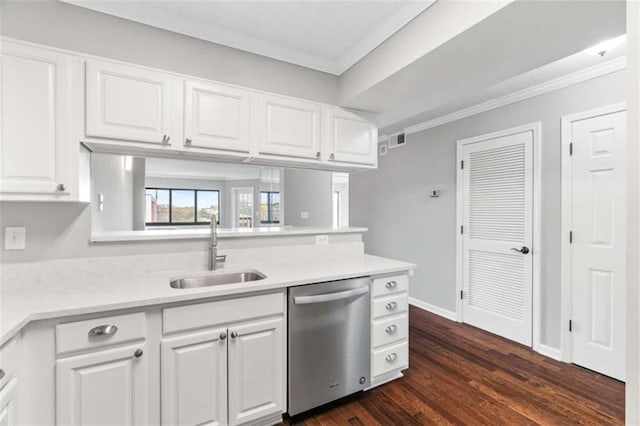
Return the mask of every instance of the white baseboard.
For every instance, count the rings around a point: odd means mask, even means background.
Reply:
[[[539,344],[536,350],[539,353],[550,358],[554,359],[558,361],[562,361],[562,354],[560,349],[557,349],[543,344]]]
[[[457,317],[456,312],[451,311],[428,303],[412,297],[409,297],[409,304],[443,317],[450,320],[455,321]]]

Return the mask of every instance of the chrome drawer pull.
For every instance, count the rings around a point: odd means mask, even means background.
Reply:
[[[394,352],[386,356],[385,359],[387,362],[391,363],[397,360],[398,356],[397,353]]]
[[[137,358],[139,358],[143,355],[143,351],[142,349],[138,349],[134,352],[134,356]]]
[[[397,287],[397,282],[395,281],[390,281],[386,283],[385,287],[388,289],[392,289]]]
[[[386,304],[386,309],[389,310],[393,310],[397,308],[397,302],[393,301]]]
[[[89,336],[95,336],[112,335],[116,333],[118,329],[118,327],[114,325],[103,325],[92,328],[88,333]]]
[[[391,334],[397,331],[397,326],[394,324],[391,325],[385,328],[385,331],[389,334]]]
[[[2,380],[4,378],[5,374],[4,370],[0,369],[0,380]]]

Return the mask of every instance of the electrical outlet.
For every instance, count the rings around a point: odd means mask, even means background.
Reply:
[[[309,219],[310,215],[309,212],[303,211],[301,213],[301,219]]]
[[[327,235],[317,235],[316,238],[316,244],[319,245],[325,245],[329,243],[329,236]]]
[[[26,246],[26,227],[5,227],[5,250],[24,250]]]

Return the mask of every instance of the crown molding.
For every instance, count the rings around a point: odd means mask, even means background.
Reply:
[[[519,90],[495,99],[491,100],[469,107],[420,123],[405,128],[404,133],[408,135],[422,131],[485,112],[541,95],[609,74],[626,69],[627,65],[626,56],[621,56],[614,59],[589,67],[583,69],[524,89]],[[389,136],[381,135],[379,140]]]

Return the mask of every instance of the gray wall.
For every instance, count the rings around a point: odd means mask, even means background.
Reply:
[[[286,225],[297,226],[318,226],[327,227],[332,225],[332,174],[328,172],[306,170],[286,169],[284,172],[284,178],[283,191],[285,195],[284,205],[285,219]],[[301,219],[301,213],[303,211],[309,213],[309,219]]]
[[[186,36],[53,0],[0,0],[0,34],[4,36],[138,64],[273,92],[329,103],[337,103],[337,77],[329,74]]]
[[[586,82],[408,136],[408,144],[404,147],[391,150],[387,156],[380,158],[379,169],[353,175],[350,184],[350,223],[356,226],[366,226],[370,231],[363,236],[367,253],[414,262],[419,265],[411,286],[410,295],[422,301],[452,311],[456,309],[455,276],[456,200],[456,141],[462,139],[538,121],[542,121],[542,228],[541,232],[542,324],[542,343],[556,348],[560,348],[560,285],[561,173],[560,118],[565,115],[623,101],[627,98],[627,72],[623,71]],[[441,192],[440,198],[429,198],[429,191],[438,188]]]

